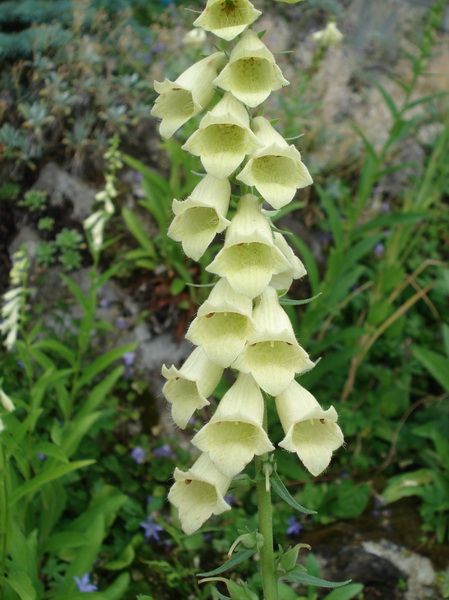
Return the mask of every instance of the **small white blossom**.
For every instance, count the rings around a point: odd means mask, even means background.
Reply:
[[[230,176],[241,163],[245,157],[255,151],[261,144],[249,127],[249,116],[243,104],[235,98],[230,93],[226,93],[213,109],[202,118],[198,130],[194,132],[181,148],[200,158],[205,170],[210,174],[218,178],[225,178]]]
[[[225,502],[224,497],[229,487],[231,480],[219,471],[206,454],[202,454],[190,469],[184,472],[177,468],[174,472],[175,483],[171,488],[168,495],[169,501],[178,509],[179,517],[183,531],[187,534],[191,534],[200,528],[207,519],[213,514],[217,515],[231,509],[230,505]]]
[[[206,40],[206,32],[202,29],[193,29],[186,33],[183,39],[185,45],[195,48],[201,48]]]
[[[15,408],[14,404],[11,399],[7,396],[5,392],[0,388],[0,399],[1,403],[6,411],[11,412],[15,410]]]
[[[238,293],[253,298],[261,294],[269,284],[273,274],[277,274],[290,268],[290,263],[274,243],[270,225],[266,217],[262,214],[258,198],[250,193],[240,198],[237,210],[227,230],[224,246],[206,270],[221,277],[225,277],[232,288]]]
[[[333,452],[341,446],[344,442],[342,431],[336,423],[337,419],[337,414],[333,406],[324,411],[312,394],[294,380],[285,391],[276,397],[276,408],[286,435],[279,445],[290,452],[295,452],[312,475],[317,476],[329,465]]]
[[[242,471],[255,455],[260,455],[275,450],[263,428],[264,400],[259,388],[251,375],[241,374],[221,400],[213,417],[193,438],[192,443],[202,451],[208,453],[210,459],[225,476],[232,477]]]
[[[221,38],[230,41],[245,30],[247,26],[253,23],[262,13],[258,10],[247,0],[208,0],[205,9],[192,25],[211,32]]]
[[[269,96],[271,92],[289,84],[276,64],[274,57],[256,33],[252,30],[247,30],[232,51],[228,63],[214,81],[214,84],[231,93],[249,107],[255,107],[260,104]]]
[[[169,138],[186,122],[207,107],[215,92],[212,82],[221,66],[225,63],[226,59],[223,52],[217,52],[199,61],[190,67],[173,82],[167,79],[162,82],[154,81],[154,88],[159,95],[151,111],[152,115],[162,119],[160,126],[160,133],[162,137]]]
[[[256,324],[256,330],[248,336],[247,344],[244,350],[236,360],[232,366],[237,369],[246,373],[250,372],[259,386],[268,394],[276,396],[286,389],[294,378],[295,374],[302,373],[311,369],[314,365],[306,352],[298,343],[288,316],[282,308],[279,303],[276,291],[272,287],[267,287],[261,296],[253,312],[253,318]]]
[[[311,185],[313,181],[307,168],[302,162],[300,153],[293,145],[289,145],[264,117],[255,117],[252,122],[252,129],[263,146],[251,155],[249,161],[236,178],[249,186],[255,186],[264,199],[276,209],[280,209],[291,201],[298,189]]]
[[[226,219],[232,187],[227,179],[219,179],[207,174],[195,188],[185,201],[173,200],[172,208],[175,216],[168,230],[168,236],[175,240],[181,242],[185,254],[195,260],[199,260],[218,232],[219,234],[231,223]]]
[[[223,368],[211,362],[207,357],[203,350],[200,346],[194,350],[179,370],[172,365],[169,369],[163,364],[162,373],[167,380],[162,391],[168,402],[172,404],[172,416],[175,423],[181,428],[185,428],[194,412],[209,404],[207,397],[212,394],[221,379]]]
[[[327,24],[324,30],[316,32],[311,36],[313,41],[318,42],[322,46],[328,46],[337,45],[343,40],[343,35],[338,29],[335,22],[331,21],[327,23]]]
[[[223,367],[229,367],[243,349],[248,335],[255,327],[252,317],[252,302],[250,298],[234,291],[225,279],[220,279],[214,287],[209,297],[201,306],[196,317],[189,327],[186,338],[196,345],[201,345],[210,360]]]

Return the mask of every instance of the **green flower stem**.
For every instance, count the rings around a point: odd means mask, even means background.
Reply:
[[[277,585],[277,580],[274,563],[274,553],[272,515],[271,489],[266,487],[266,479],[263,470],[263,464],[269,465],[267,460],[269,455],[265,454],[259,458],[255,456],[258,504],[259,531],[263,537],[264,543],[260,550],[260,565],[264,595],[264,600],[278,600]],[[267,402],[264,394],[265,407],[264,416],[264,429],[267,430]]]

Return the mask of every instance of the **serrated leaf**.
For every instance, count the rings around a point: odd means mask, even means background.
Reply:
[[[280,478],[278,477],[271,477],[270,479],[271,485],[274,491],[288,504],[293,508],[305,514],[316,514],[316,511],[311,510],[304,507],[299,504],[291,495]]]
[[[217,575],[222,573],[240,563],[246,560],[255,554],[256,550],[254,549],[248,549],[250,550],[240,551],[236,552],[229,560],[219,567],[213,570],[208,572],[198,573],[196,577],[208,577]]]

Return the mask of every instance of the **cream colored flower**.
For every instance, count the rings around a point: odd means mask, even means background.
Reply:
[[[187,199],[183,201],[173,200],[172,208],[175,216],[168,230],[168,236],[175,240],[181,242],[185,254],[195,260],[199,260],[217,233],[221,233],[231,222],[226,219],[231,191],[231,187],[228,179],[219,179],[207,174],[195,188]]]
[[[232,366],[237,369],[246,373],[250,372],[259,386],[267,393],[273,396],[280,394],[290,385],[295,375],[311,369],[314,365],[305,351],[298,343],[288,316],[282,308],[279,303],[276,291],[272,287],[267,287],[261,296],[253,312],[253,318],[256,324],[256,331],[248,336],[247,345]]]
[[[194,350],[179,370],[172,365],[169,369],[163,364],[162,373],[167,380],[162,391],[168,402],[172,404],[172,416],[175,423],[181,428],[185,428],[194,412],[209,404],[207,398],[215,389],[221,378],[223,369],[209,360],[201,347]]]
[[[15,410],[15,407],[13,402],[12,401],[1,388],[0,390],[0,401],[6,411],[11,412]]]
[[[255,117],[252,122],[252,129],[263,146],[251,155],[249,161],[236,178],[249,186],[255,186],[264,199],[276,209],[280,209],[291,201],[298,189],[311,185],[313,181],[307,168],[302,162],[300,153],[293,145],[289,145],[264,117]]]
[[[277,290],[287,291],[291,286],[293,279],[298,279],[306,275],[306,270],[302,262],[294,253],[292,249],[288,244],[283,236],[278,232],[274,232],[273,235],[275,244],[287,259],[290,265],[287,269],[276,275],[274,275],[270,283],[270,286]]]
[[[342,431],[336,423],[337,419],[337,414],[333,406],[324,411],[312,394],[294,380],[285,391],[276,397],[276,407],[286,436],[279,445],[290,452],[295,452],[312,475],[317,476],[329,465],[333,452],[341,446],[344,442]]]
[[[162,137],[169,138],[186,122],[207,107],[215,92],[215,88],[212,82],[216,76],[218,71],[227,60],[223,52],[217,52],[201,60],[190,67],[173,82],[167,79],[162,82],[154,81],[154,88],[159,95],[151,111],[152,115],[162,119],[160,126],[160,133]]]
[[[195,48],[201,48],[206,41],[206,32],[202,29],[193,29],[186,33],[183,39],[185,45]]]
[[[223,248],[206,270],[226,279],[232,288],[238,293],[253,298],[261,294],[268,285],[273,275],[290,268],[290,263],[273,242],[273,236],[269,222],[261,212],[259,200],[256,196],[248,194],[240,198],[237,210],[226,233],[225,243]]]
[[[175,482],[168,493],[168,500],[178,509],[179,517],[183,531],[187,534],[191,534],[198,530],[212,514],[218,515],[231,509],[230,505],[225,502],[224,497],[229,487],[231,479],[223,475],[210,460],[206,454],[202,454],[190,469],[184,472],[176,468],[174,474]]]
[[[247,30],[232,51],[228,63],[214,81],[214,84],[231,93],[249,107],[254,107],[260,104],[269,96],[271,92],[289,84],[276,64],[274,57],[254,30]]]
[[[254,329],[254,322],[252,318],[252,302],[250,298],[234,291],[225,279],[220,279],[214,287],[209,297],[199,308],[197,316],[191,324],[185,337],[196,345],[201,345],[209,359],[220,366],[227,367],[232,364],[245,345],[248,334]]]
[[[208,453],[210,459],[221,472],[228,477],[232,477],[243,470],[255,455],[261,455],[275,450],[263,427],[264,402],[263,397],[258,386],[251,375],[241,373],[236,381],[222,398],[212,419],[193,438],[192,443],[202,451]]]
[[[246,27],[254,22],[262,13],[258,10],[247,0],[208,0],[205,9],[192,25],[211,32],[221,38],[230,41],[243,32]]]
[[[231,175],[247,155],[255,151],[261,144],[249,127],[249,116],[243,104],[236,99],[230,93],[226,93],[213,109],[203,117],[198,128],[181,148],[196,156],[199,156],[204,167],[208,173],[218,178],[225,178]]]
[[[323,46],[330,46],[339,44],[343,40],[343,35],[338,29],[335,22],[331,21],[327,23],[327,24],[324,30],[319,31],[312,34],[312,40],[318,43]]]

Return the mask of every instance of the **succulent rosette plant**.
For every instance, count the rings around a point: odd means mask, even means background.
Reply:
[[[248,0],[208,0],[206,7],[193,25],[235,44],[230,51],[216,53],[191,67],[174,82],[154,83],[158,95],[152,115],[162,118],[161,135],[170,136],[188,120],[206,110],[196,130],[181,148],[199,158],[206,173],[187,200],[173,200],[174,218],[168,233],[174,239],[181,242],[187,255],[198,260],[217,235],[224,234],[224,244],[206,270],[217,277],[208,299],[200,306],[186,336],[196,347],[181,367],[163,367],[165,397],[171,405],[173,421],[181,428],[186,427],[194,412],[210,405],[209,400],[227,367],[234,373],[235,381],[221,399],[210,421],[197,432],[192,441],[202,454],[187,472],[176,469],[168,500],[177,508],[182,529],[187,535],[199,529],[208,518],[231,508],[224,498],[234,478],[254,459],[259,502],[259,528],[254,548],[260,552],[265,600],[276,599],[271,513],[270,478],[274,471],[273,445],[267,430],[267,402],[275,404],[285,436],[279,445],[286,451],[296,453],[306,469],[316,476],[328,467],[333,452],[343,444],[343,434],[337,423],[337,413],[333,407],[323,409],[314,397],[296,381],[295,377],[314,367],[314,363],[296,339],[293,327],[280,299],[294,280],[305,276],[306,270],[281,233],[276,231],[262,206],[265,201],[276,211],[292,201],[298,189],[311,185],[312,178],[297,148],[285,140],[268,119],[257,114],[256,108],[273,92],[288,84],[270,51],[251,25],[260,14]]]

